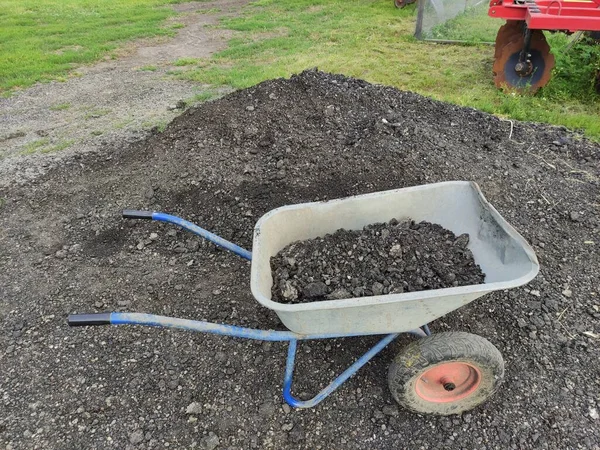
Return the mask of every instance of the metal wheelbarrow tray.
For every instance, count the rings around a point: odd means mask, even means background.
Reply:
[[[486,400],[500,385],[505,370],[500,352],[487,340],[469,333],[447,332],[431,335],[428,323],[494,290],[504,290],[525,284],[536,276],[540,266],[533,250],[519,233],[487,202],[478,186],[473,182],[453,181],[361,195],[335,200],[280,207],[265,214],[255,225],[252,253],[180,218],[159,212],[124,210],[123,217],[155,220],[176,224],[251,261],[251,288],[253,296],[262,305],[273,310],[290,331],[261,330],[139,313],[70,314],[68,323],[72,326],[122,324],[177,328],[253,339],[290,342],[283,388],[284,399],[294,407],[312,407],[324,399],[401,333],[410,333],[420,338],[403,349],[391,364],[388,381],[393,397],[404,407],[422,413],[452,414],[471,409]],[[437,223],[456,234],[469,233],[469,247],[486,276],[483,284],[406,293],[323,301],[300,304],[282,304],[271,300],[272,277],[270,259],[291,242],[324,236],[339,229],[358,230],[369,224],[385,222],[395,218]],[[292,381],[297,343],[301,340],[369,335],[388,334],[383,339],[311,400],[299,400],[291,394]]]
[[[263,305],[275,311],[287,328],[298,333],[379,333],[404,332],[417,328],[462,306],[491,291],[512,288],[526,283],[537,275],[539,266],[533,250],[519,234],[486,200],[476,184],[469,182],[447,182],[362,195],[332,201],[285,206],[265,214],[257,223],[254,232],[251,284],[252,295]],[[469,248],[486,276],[484,284],[433,290],[315,302],[302,304],[282,304],[271,301],[272,276],[269,259],[290,243],[322,236],[340,229],[359,230],[368,224],[387,222],[393,219],[435,222],[457,235],[464,233],[470,234]]]

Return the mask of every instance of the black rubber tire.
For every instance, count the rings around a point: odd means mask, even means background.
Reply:
[[[410,344],[399,353],[390,366],[388,376],[388,384],[393,397],[401,406],[414,412],[425,414],[447,415],[458,414],[474,408],[483,403],[495,393],[503,381],[504,373],[504,362],[501,354],[497,348],[487,340],[482,337],[464,332],[442,332],[420,339]],[[446,403],[439,403],[426,400],[417,394],[415,386],[421,375],[427,370],[443,362],[465,362],[477,368],[481,375],[479,384],[473,392],[464,398]]]

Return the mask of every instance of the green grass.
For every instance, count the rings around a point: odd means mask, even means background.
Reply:
[[[0,85],[0,93],[7,94],[11,89],[26,87],[36,82],[64,78],[75,65],[93,62],[112,52],[126,41],[135,38],[163,35],[172,35],[181,24],[166,25],[164,20],[176,13],[167,6],[183,0],[0,0]]]
[[[209,84],[244,88],[274,77],[286,77],[311,67],[344,74],[420,93],[434,98],[516,119],[552,123],[583,130],[590,137],[600,139],[600,103],[591,90],[591,78],[577,67],[581,58],[577,48],[566,54],[562,54],[568,39],[562,35],[551,36],[551,45],[557,61],[556,75],[547,87],[536,96],[516,96],[498,91],[492,82],[493,47],[486,45],[447,45],[418,41],[413,37],[416,15],[414,5],[397,11],[388,0],[260,0],[247,7],[243,16],[224,20],[221,26],[238,32],[227,48],[191,70],[175,74],[180,78],[190,79]],[[588,46],[589,65],[600,58],[598,51]],[[568,61],[574,72],[565,73]],[[497,27],[504,23],[498,19]]]
[[[472,43],[491,43],[495,41],[496,34],[499,26],[502,22],[488,16],[488,2],[484,2],[477,7],[472,7],[454,17],[435,26],[428,30],[423,30],[423,39],[430,39],[468,41]],[[432,19],[437,17],[436,11],[426,9],[424,16]],[[424,19],[424,27],[427,21]]]
[[[199,64],[200,60],[196,58],[180,58],[174,62],[173,65],[176,66],[183,66],[194,65]]]
[[[153,72],[158,70],[158,67],[153,65],[145,65],[147,66],[140,67],[139,70],[142,71],[148,71]]]
[[[45,146],[49,143],[49,139],[48,138],[44,138],[42,139],[36,140],[29,143],[24,146],[23,149],[22,154],[30,154],[35,153]]]
[[[49,109],[53,111],[60,111],[69,109],[71,106],[71,104],[69,103],[62,103],[50,107]]]
[[[34,141],[33,141],[24,146],[23,150],[19,153],[22,155],[27,155],[35,153],[50,153],[59,151],[69,147],[76,141],[72,140],[64,140],[60,141],[56,144],[50,146],[50,141],[48,138],[44,138]]]
[[[90,108],[90,109],[86,111],[83,117],[86,120],[94,119],[99,118],[108,114],[111,112],[111,109],[105,108]]]

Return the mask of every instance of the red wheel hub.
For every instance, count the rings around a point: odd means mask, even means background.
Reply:
[[[472,365],[464,362],[448,362],[440,364],[425,371],[417,380],[415,386],[415,390],[418,396],[427,401],[435,403],[446,403],[456,401],[464,398],[475,392],[481,381],[481,373],[479,369]]]

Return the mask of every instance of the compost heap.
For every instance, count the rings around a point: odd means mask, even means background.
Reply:
[[[0,347],[2,360],[0,446],[52,448],[127,448],[132,432],[149,434],[148,448],[191,448],[218,435],[220,448],[309,449],[317,448],[536,449],[598,448],[598,388],[600,316],[599,278],[600,254],[599,196],[600,162],[598,145],[562,128],[505,120],[475,110],[438,102],[422,96],[337,75],[309,71],[288,79],[271,80],[186,111],[163,131],[132,145],[122,142],[93,154],[77,154],[36,181],[0,188],[0,298]],[[64,324],[68,312],[138,311],[264,329],[282,329],[278,316],[255,301],[250,290],[250,263],[173,226],[147,221],[122,221],[120,210],[130,208],[164,211],[182,216],[246,248],[252,248],[253,227],[261,215],[279,206],[450,180],[475,180],[491,204],[531,243],[541,263],[539,275],[524,287],[493,292],[432,322],[431,331],[464,330],[486,337],[501,350],[507,362],[504,388],[479,409],[454,418],[415,415],[395,408],[385,382],[387,367],[399,347],[389,347],[309,414],[286,414],[280,408],[281,377],[285,369],[285,351],[282,345],[139,327],[70,329]],[[299,347],[293,390],[302,398],[311,398],[380,338],[304,342]],[[202,414],[184,414],[191,406]]]
[[[273,278],[272,299],[284,303],[297,303],[399,293],[478,284],[484,281],[485,276],[474,260],[472,253],[468,248],[469,234],[463,234],[457,237],[450,231],[437,224],[427,222],[399,221],[394,219],[388,223],[373,224],[355,231],[341,229],[324,237],[296,242],[287,246],[271,259]]]

